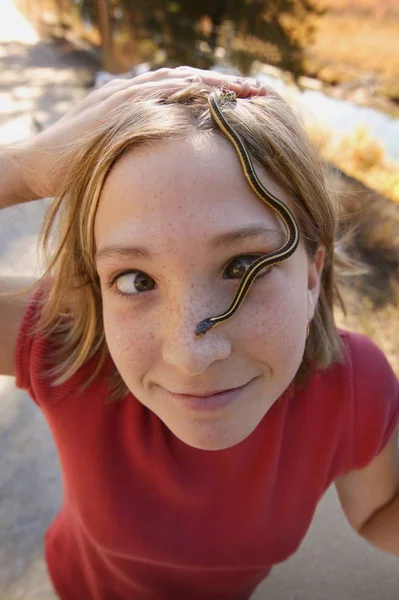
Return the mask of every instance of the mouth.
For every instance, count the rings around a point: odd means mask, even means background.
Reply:
[[[200,411],[211,412],[223,409],[229,406],[239,399],[240,397],[253,381],[253,380],[242,386],[226,390],[222,392],[215,392],[207,394],[195,395],[182,394],[170,392],[168,392],[169,396],[181,407],[194,411]]]

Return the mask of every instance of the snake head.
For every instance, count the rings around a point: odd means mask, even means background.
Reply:
[[[208,318],[197,324],[194,334],[197,336],[203,335],[213,327],[214,323],[211,322],[210,318]]]
[[[221,92],[219,95],[219,101],[226,102],[236,102],[237,100],[237,96],[235,91],[229,90],[231,91]]]

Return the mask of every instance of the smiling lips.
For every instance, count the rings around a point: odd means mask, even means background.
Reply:
[[[235,386],[237,387],[223,389],[219,390],[202,392],[169,392],[175,395],[188,396],[201,397],[205,397],[214,395],[227,392],[233,390],[233,389],[237,389],[244,386]]]
[[[197,395],[168,392],[171,398],[181,407],[195,411],[216,411],[225,408],[233,403],[249,385],[250,382],[239,387],[233,388],[219,392],[203,393],[197,393]]]

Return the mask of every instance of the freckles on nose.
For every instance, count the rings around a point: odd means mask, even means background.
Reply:
[[[174,336],[183,335],[191,338],[195,337],[195,327],[200,321],[217,313],[218,310],[211,298],[204,299],[199,292],[197,295],[193,294],[183,300],[177,298],[171,302],[166,312],[166,319],[167,328]]]

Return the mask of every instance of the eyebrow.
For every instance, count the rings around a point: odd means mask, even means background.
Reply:
[[[209,250],[218,250],[232,246],[237,243],[246,240],[251,240],[260,239],[264,242],[272,243],[281,246],[284,242],[284,236],[281,230],[264,226],[263,224],[249,225],[243,228],[221,233],[208,240],[207,246]],[[118,258],[128,258],[149,260],[153,258],[151,251],[144,247],[136,247],[116,245],[110,245],[102,248],[95,253],[95,261],[100,262],[107,259]]]

